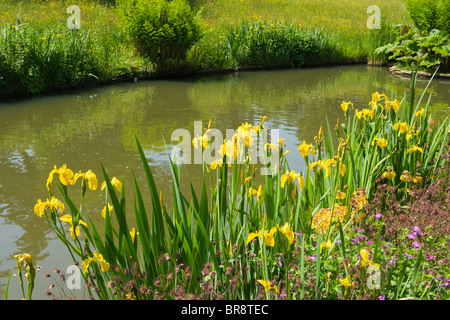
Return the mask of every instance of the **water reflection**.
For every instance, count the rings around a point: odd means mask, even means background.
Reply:
[[[181,128],[194,132],[194,121],[203,121],[205,127],[210,118],[214,127],[222,131],[236,128],[245,121],[256,123],[262,114],[269,117],[266,128],[279,130],[288,148],[293,152],[287,156],[293,170],[304,170],[304,162],[295,149],[301,141],[311,142],[321,126],[326,124],[326,118],[333,128],[338,118],[345,117],[340,107],[342,101],[351,101],[361,109],[370,101],[372,92],[378,91],[398,100],[409,94],[410,80],[391,77],[386,69],[357,66],[338,67],[262,72],[248,72],[207,78],[144,82],[92,89],[84,92],[33,98],[27,101],[0,103],[0,242],[0,298],[4,294],[7,273],[15,264],[13,254],[28,252],[42,268],[41,273],[72,263],[68,254],[46,225],[32,210],[37,199],[46,197],[45,181],[53,166],[67,164],[73,171],[93,169],[102,183],[100,160],[106,168],[110,176],[125,177],[127,185],[127,196],[132,199],[131,180],[133,168],[139,184],[146,187],[135,145],[135,135],[139,137],[153,172],[158,187],[165,195],[165,201],[170,203],[171,189],[168,154],[175,143],[170,140],[173,130]],[[441,118],[447,111],[450,94],[448,82],[435,80],[428,91],[433,95],[431,111]],[[101,228],[102,223],[101,210],[104,204],[104,192],[90,191],[84,204],[93,220]],[[185,164],[182,168],[182,189],[190,196],[189,181],[196,185],[201,181],[201,166]],[[49,284],[38,275],[35,298],[45,299],[43,292]],[[20,299],[17,279],[13,279],[10,299]],[[427,82],[419,81],[419,94]],[[70,190],[76,199],[78,191],[76,187]],[[130,199],[127,210],[133,209]],[[134,224],[130,213],[130,225]]]

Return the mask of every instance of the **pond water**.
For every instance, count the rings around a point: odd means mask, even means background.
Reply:
[[[181,79],[166,81],[147,81],[96,88],[83,91],[39,97],[20,101],[0,101],[0,299],[4,295],[8,276],[11,269],[16,273],[14,255],[18,253],[30,253],[41,270],[37,273],[34,299],[47,299],[44,293],[53,280],[43,278],[42,274],[58,267],[64,271],[72,262],[65,248],[46,224],[45,219],[35,216],[33,209],[37,199],[44,199],[48,196],[45,185],[49,173],[55,165],[59,167],[65,164],[75,172],[93,170],[97,175],[99,183],[103,182],[100,163],[104,165],[111,177],[125,178],[125,183],[131,186],[132,168],[136,174],[138,182],[144,184],[144,178],[134,138],[138,137],[144,149],[158,187],[163,193],[166,201],[170,203],[171,187],[168,154],[178,141],[171,141],[172,131],[182,128],[194,133],[194,121],[202,121],[205,127],[211,118],[213,127],[223,131],[236,128],[244,122],[258,123],[261,114],[269,117],[265,124],[267,129],[277,129],[291,153],[287,157],[292,169],[303,170],[304,163],[296,149],[303,140],[311,144],[321,125],[326,125],[326,117],[333,127],[338,118],[344,119],[344,114],[340,107],[342,101],[352,101],[357,109],[364,108],[371,99],[371,93],[376,91],[401,100],[406,93],[408,97],[411,80],[392,77],[386,68],[373,68],[362,65],[306,69],[250,72],[191,79]],[[432,95],[432,112],[438,120],[449,110],[450,86],[448,81],[435,79],[428,90]],[[104,192],[88,191],[85,206],[94,222],[102,224],[101,211],[104,205]],[[189,190],[189,181],[195,185],[201,181],[201,165],[182,165],[182,185],[184,190]],[[17,277],[12,277],[9,299],[22,299]],[[428,82],[418,81],[418,92],[422,92]],[[133,191],[128,187],[129,199],[128,204],[132,203]],[[72,194],[76,195],[79,189],[73,186]]]

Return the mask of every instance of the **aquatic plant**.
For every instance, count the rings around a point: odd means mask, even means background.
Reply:
[[[412,228],[392,225],[391,211],[412,204],[418,191],[433,184],[439,168],[445,161],[449,122],[447,118],[438,125],[432,121],[428,111],[429,101],[420,109],[423,96],[416,101],[414,84],[411,99],[398,101],[376,92],[362,111],[348,101],[341,104],[346,121],[336,125],[337,145],[333,142],[332,131],[328,123],[309,145],[305,140],[299,147],[299,156],[305,158],[306,166],[302,173],[290,170],[283,141],[264,144],[259,151],[270,160],[271,152],[279,152],[279,163],[275,166],[268,161],[256,166],[251,161],[250,147],[263,135],[267,118],[262,116],[257,124],[244,123],[236,130],[233,139],[223,141],[213,162],[202,161],[203,175],[199,194],[192,185],[190,199],[180,189],[180,165],[170,157],[173,192],[172,208],[168,210],[163,195],[157,189],[143,150],[136,137],[136,144],[149,190],[139,188],[134,171],[131,185],[134,191],[134,222],[132,227],[127,212],[125,191],[126,181],[109,176],[106,168],[102,167],[104,181],[100,189],[105,193],[104,226],[101,234],[83,205],[83,199],[90,192],[98,192],[98,177],[90,171],[76,174],[65,165],[53,168],[47,181],[49,196],[46,201],[38,200],[34,211],[40,218],[44,218],[65,245],[82,272],[89,295],[102,299],[397,299],[406,296],[429,298],[448,298],[445,274],[448,270],[448,259],[428,249],[434,242],[421,241],[429,225],[417,224]],[[204,136],[193,138],[192,145],[204,155],[211,143],[209,136],[211,121],[206,128]],[[72,201],[70,194],[76,181],[81,187],[81,201],[79,207]],[[408,235],[417,239],[391,238],[393,229]],[[446,234],[434,234],[436,243],[446,243]],[[433,278],[420,270],[437,268]],[[146,204],[144,191],[151,200],[150,211]],[[265,176],[257,176],[263,168],[270,169]],[[427,286],[414,286],[426,280]],[[439,263],[430,256],[440,258]]]

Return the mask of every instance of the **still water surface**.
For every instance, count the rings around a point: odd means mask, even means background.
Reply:
[[[9,270],[15,271],[14,254],[29,252],[41,270],[37,273],[34,299],[46,299],[44,292],[53,281],[41,277],[44,272],[52,273],[55,266],[65,270],[72,262],[64,247],[42,219],[34,215],[33,208],[38,199],[47,197],[45,182],[54,165],[61,166],[65,164],[75,172],[93,170],[102,183],[100,161],[107,169],[109,175],[124,179],[131,186],[132,168],[135,172],[138,180],[144,186],[144,178],[133,135],[138,136],[154,174],[158,188],[163,192],[166,202],[170,202],[171,188],[168,154],[178,141],[171,141],[172,131],[181,128],[194,132],[194,121],[203,121],[205,127],[211,118],[213,127],[223,131],[236,128],[245,121],[256,124],[262,114],[270,118],[265,124],[267,129],[278,129],[291,153],[287,157],[292,169],[304,170],[304,163],[296,149],[303,140],[310,143],[321,125],[325,125],[327,116],[332,127],[344,114],[340,107],[341,101],[352,101],[357,109],[365,108],[371,99],[371,93],[376,91],[401,100],[408,92],[411,80],[392,77],[386,68],[374,68],[358,65],[308,69],[255,72],[248,72],[203,78],[131,83],[92,89],[80,92],[32,98],[24,101],[0,101],[0,299],[4,296]],[[448,110],[450,83],[436,78],[428,90],[432,95],[432,111],[436,118],[443,117]],[[95,223],[102,224],[101,211],[104,205],[104,192],[88,191],[85,207]],[[190,180],[194,185],[201,181],[201,165],[183,165],[181,178],[183,189],[188,190]],[[9,299],[22,299],[17,278],[12,277]],[[418,81],[419,93],[426,87],[426,81]],[[128,187],[128,204],[132,203],[133,191]],[[74,187],[69,190],[75,199],[79,189]],[[133,226],[132,207],[130,207],[130,225]]]

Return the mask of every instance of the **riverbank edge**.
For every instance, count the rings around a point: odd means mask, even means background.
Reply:
[[[350,65],[358,65],[365,64],[371,67],[375,67],[375,65],[369,65],[367,58],[358,58],[356,59],[346,59],[338,63],[334,63],[330,62],[304,65],[300,67],[295,67],[289,63],[262,65],[256,65],[240,66],[224,68],[212,68],[184,70],[164,73],[148,73],[141,71],[135,71],[128,75],[118,76],[100,80],[94,78],[74,84],[66,84],[55,86],[39,93],[34,93],[23,91],[11,93],[6,88],[2,93],[0,90],[0,103],[13,102],[17,100],[24,100],[53,94],[77,92],[103,86],[120,84],[121,83],[136,83],[141,81],[172,80],[190,78],[194,79],[209,76],[217,76],[242,72],[261,71],[292,69],[300,69],[326,67],[332,67]]]
[[[410,77],[414,76],[415,71],[401,69],[394,65],[389,68],[389,71],[392,75],[400,77],[410,78]],[[433,77],[433,74],[428,72],[418,71],[417,73],[417,77],[420,78],[425,78],[427,79]],[[450,81],[450,73],[436,73],[435,78],[449,79]]]

